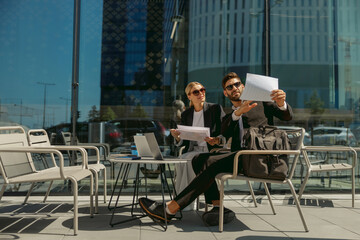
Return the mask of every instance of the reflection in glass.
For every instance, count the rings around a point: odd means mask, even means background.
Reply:
[[[360,93],[359,89],[360,33],[360,24],[357,12],[359,1],[351,0],[320,0],[316,1],[270,0],[270,42],[267,50],[264,35],[265,4],[263,0],[245,1],[223,0],[163,0],[159,1],[145,0],[109,0],[81,0],[79,84],[79,116],[77,126],[77,137],[82,142],[102,141],[108,143],[113,151],[129,151],[133,134],[155,131],[162,150],[168,151],[173,139],[168,136],[173,116],[172,103],[179,99],[189,106],[184,90],[187,83],[193,81],[203,83],[207,89],[207,101],[221,104],[230,112],[230,103],[224,96],[221,87],[221,78],[228,72],[235,71],[245,83],[246,73],[265,74],[265,53],[270,50],[270,75],[279,78],[280,88],[287,92],[287,101],[295,110],[295,119],[287,126],[280,122],[276,124],[285,127],[303,126],[307,131],[306,144],[335,144],[355,146],[360,140]],[[22,1],[2,0],[0,11],[1,24],[0,45],[0,76],[2,84],[0,91],[0,120],[2,125],[19,124],[34,128],[46,128],[49,132],[58,134],[72,129],[69,122],[71,90],[73,23],[74,0],[54,1]],[[47,88],[45,106],[43,93],[44,87],[36,82],[57,84]],[[334,129],[325,140],[316,130]]]

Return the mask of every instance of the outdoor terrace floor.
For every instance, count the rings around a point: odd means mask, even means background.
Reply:
[[[171,222],[166,232],[147,217],[111,227],[109,223],[111,215],[106,204],[100,204],[99,213],[93,218],[88,217],[89,208],[88,197],[79,196],[79,232],[77,236],[73,236],[72,223],[72,196],[50,196],[46,204],[42,203],[40,196],[31,196],[27,205],[21,205],[25,197],[4,196],[0,203],[0,239],[43,240],[85,239],[83,240],[100,239],[108,240],[117,239],[153,239],[160,240],[164,239],[179,240],[189,239],[203,240],[234,239],[238,240],[245,239],[263,240],[288,239],[360,239],[360,199],[355,201],[355,208],[351,208],[351,194],[327,194],[305,195],[302,204],[302,209],[310,231],[305,232],[296,208],[288,194],[286,195],[272,195],[277,214],[273,215],[267,198],[263,195],[257,195],[258,208],[255,208],[249,195],[226,195],[225,206],[233,210],[236,214],[236,220],[225,225],[222,233],[218,232],[218,227],[208,227],[203,224],[201,217],[204,210],[183,212],[183,218]],[[130,209],[125,209],[125,212],[115,215],[117,220],[129,214]],[[129,203],[133,197],[125,196],[120,198],[122,204]],[[161,198],[157,195],[152,198],[159,199]]]

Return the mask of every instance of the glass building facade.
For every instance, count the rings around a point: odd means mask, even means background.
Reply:
[[[221,89],[221,79],[228,72],[236,72],[246,83],[246,73],[252,73],[272,76],[279,79],[279,87],[287,93],[287,101],[293,108],[296,117],[290,122],[277,121],[275,125],[304,127],[308,133],[306,145],[343,145],[358,146],[360,142],[360,82],[356,76],[360,76],[360,11],[360,1],[353,0],[133,0],[0,0],[0,122],[2,126],[19,124],[29,128],[43,128],[59,137],[61,131],[72,131],[81,142],[108,142],[113,152],[128,152],[132,143],[132,134],[153,130],[163,151],[169,154],[172,142],[169,131],[173,114],[172,105],[174,100],[188,101],[184,91],[188,82],[195,81],[202,83],[206,88],[207,101],[221,104],[226,111],[231,111],[231,104]],[[344,173],[330,176],[325,174],[313,175],[308,185],[309,191],[337,191],[350,188],[350,177]],[[247,191],[245,185],[240,186],[230,182],[227,188],[233,190]],[[300,170],[296,176],[298,185],[301,180]]]

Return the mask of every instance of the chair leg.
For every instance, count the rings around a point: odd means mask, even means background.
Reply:
[[[94,193],[95,197],[95,212],[97,215],[98,211],[98,172],[94,169],[90,169],[90,171],[91,171],[95,181],[95,189]]]
[[[302,162],[303,155],[301,155],[299,156],[300,166],[301,164],[300,169],[300,183],[304,182],[303,181],[304,166],[303,161]]]
[[[304,191],[306,185],[308,180],[311,173],[311,169],[308,169],[307,173],[303,182],[301,185],[298,195],[298,199],[300,200]]]
[[[295,202],[300,216],[302,222],[305,230],[307,232],[309,231],[304,218],[300,205],[299,199],[297,198],[295,190],[293,185],[291,181],[289,180],[287,181],[288,183],[293,196]]]
[[[0,200],[1,200],[5,190],[7,186],[7,183],[3,183],[3,184],[0,194]]]
[[[354,209],[355,201],[355,168],[352,168],[352,206]]]
[[[35,184],[33,181],[30,188],[28,191],[24,201],[23,204],[27,204],[26,203],[32,191]]]
[[[94,210],[93,212],[94,205],[93,200],[94,202],[94,179],[93,174],[90,174],[90,217],[93,218]]]
[[[276,215],[276,214],[273,204],[271,196],[266,182],[263,182],[264,188],[266,193],[271,207],[274,215]]]
[[[73,198],[74,196],[73,203],[74,215],[73,219],[73,223],[74,235],[76,236],[78,232],[78,185],[77,181],[73,178],[69,178],[72,184],[73,188]],[[90,189],[92,189],[91,187]]]
[[[107,179],[106,168],[104,168],[103,170],[103,174],[104,190],[104,203],[107,203]]]
[[[221,179],[220,183],[219,194],[220,192],[220,197],[219,201],[220,199],[219,214],[219,232],[221,232],[223,231],[223,227],[224,217],[223,219],[224,211],[224,183],[223,179]]]
[[[48,189],[44,197],[43,202],[44,204],[46,201],[48,196],[49,196],[51,188],[52,187],[53,181],[51,181],[49,185]]]
[[[253,200],[254,202],[254,206],[257,207],[257,204],[255,195],[251,184],[250,181],[247,181],[248,186]]]

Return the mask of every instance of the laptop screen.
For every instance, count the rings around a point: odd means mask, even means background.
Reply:
[[[139,156],[142,157],[149,157],[153,158],[153,154],[151,150],[150,149],[149,145],[145,136],[140,136],[136,135],[135,137],[134,135],[134,140],[138,153]]]
[[[154,133],[145,133],[144,136],[138,135],[134,136],[134,139],[138,154],[141,158],[148,158],[156,160],[164,160],[163,156],[155,136]],[[167,160],[174,158],[174,159],[178,159],[177,157],[169,156],[164,159]]]
[[[162,160],[163,158],[163,157],[160,150],[158,143],[153,132],[149,133],[145,133],[144,136],[145,136],[149,147],[151,151],[154,158],[154,159],[158,160]]]

